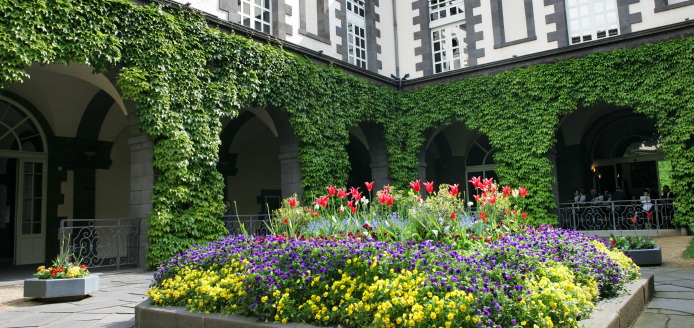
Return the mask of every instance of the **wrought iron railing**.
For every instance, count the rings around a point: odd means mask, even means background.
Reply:
[[[222,219],[230,235],[242,235],[243,233],[242,225],[249,235],[264,236],[271,233],[268,227],[272,215],[264,214],[259,214],[257,215],[235,215],[223,216]]]
[[[578,203],[559,203],[559,223],[561,227],[577,230],[619,230],[676,229],[672,222],[676,209],[673,204],[674,199],[653,199],[647,202],[639,200],[590,202]]]
[[[71,252],[82,259],[82,263],[87,265],[91,268],[114,267],[119,270],[125,267],[134,268],[138,266],[139,260],[139,243],[140,219],[63,219],[60,223],[60,241],[67,241],[65,246]]]

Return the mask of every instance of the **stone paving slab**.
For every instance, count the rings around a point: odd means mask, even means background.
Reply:
[[[103,320],[92,326],[89,328],[98,328],[102,327],[113,328],[132,328],[135,324],[135,319],[134,314],[125,315],[123,314],[112,314]]]
[[[682,268],[642,268],[642,274],[654,274],[656,279],[654,297],[637,320],[633,327],[636,328],[694,328],[694,269]]]
[[[2,311],[4,312],[0,312],[0,325],[16,320],[32,315],[32,314],[28,313],[11,311]]]
[[[41,327],[44,328],[86,328],[91,326],[98,322],[98,320],[80,321],[71,321],[63,319],[60,320],[49,324]]]
[[[694,291],[683,292],[681,291],[679,292],[657,292],[655,293],[655,297],[661,298],[680,299],[694,300]]]
[[[18,320],[14,320],[1,326],[0,328],[9,328],[30,327],[34,327],[46,325],[69,315],[65,313],[39,313],[34,315],[33,315],[22,318]]]

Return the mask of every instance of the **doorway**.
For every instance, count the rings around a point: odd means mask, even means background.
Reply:
[[[16,205],[17,173],[17,159],[0,157],[0,265],[13,265],[15,252],[15,229]]]

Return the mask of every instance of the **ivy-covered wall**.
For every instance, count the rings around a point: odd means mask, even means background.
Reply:
[[[331,184],[344,185],[350,165],[344,147],[349,141],[348,127],[368,120],[384,126],[391,177],[400,188],[416,178],[417,154],[423,147],[425,130],[450,122],[454,118],[490,137],[492,145],[500,149],[496,156],[496,170],[504,184],[529,186],[532,197],[525,198],[533,223],[554,222],[549,212],[555,205],[551,193],[551,165],[545,154],[555,144],[554,135],[561,117],[581,106],[590,106],[602,102],[631,107],[658,120],[658,130],[665,136],[663,148],[672,162],[673,190],[679,191],[677,223],[693,221],[694,191],[691,185],[694,174],[694,48],[694,39],[677,40],[634,49],[595,54],[585,58],[532,67],[419,89],[401,94],[388,87],[378,87],[331,67],[323,67],[281,49],[279,44],[261,44],[244,37],[227,34],[208,27],[204,18],[194,13],[152,5],[142,7],[124,0],[0,0],[0,77],[5,84],[20,82],[26,77],[24,69],[33,63],[81,63],[94,67],[97,73],[121,66],[117,81],[125,99],[136,101],[141,130],[154,141],[154,165],[159,174],[154,187],[153,210],[150,217],[148,263],[152,266],[195,244],[220,238],[227,232],[218,218],[224,210],[222,202],[224,183],[216,169],[222,118],[234,118],[242,106],[273,106],[288,113],[291,126],[301,142],[299,154],[306,201]]]

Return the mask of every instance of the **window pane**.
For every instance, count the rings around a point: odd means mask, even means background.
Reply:
[[[247,18],[247,17],[243,19],[243,25],[249,27],[250,27],[250,18]]]
[[[31,212],[32,208],[32,199],[30,198],[28,199],[24,199],[23,201],[22,214],[22,222],[31,222],[32,218]]]
[[[38,175],[40,176],[34,176],[34,180],[33,197],[42,197],[42,176]]]
[[[41,218],[42,210],[42,203],[40,199],[35,199],[33,202],[33,206],[32,221],[35,222],[39,222],[39,224],[42,220]]]
[[[243,13],[246,15],[250,15],[250,4],[244,2],[243,5]]]
[[[265,11],[263,14],[263,21],[269,23],[270,21],[270,13],[269,11]]]
[[[24,177],[24,184],[23,197],[32,197],[33,193],[32,194],[33,179],[32,181],[33,176],[30,174],[25,174]]]
[[[41,232],[41,223],[34,223],[33,225],[33,229],[32,233],[35,234],[40,234]]]
[[[269,34],[270,34],[270,25],[265,24],[264,27],[264,33]]]
[[[31,234],[31,223],[22,223],[22,234]]]

